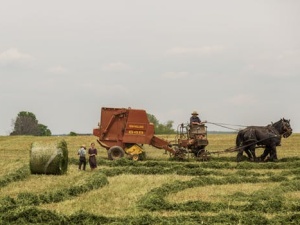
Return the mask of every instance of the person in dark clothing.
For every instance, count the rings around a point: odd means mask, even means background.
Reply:
[[[89,157],[89,161],[90,167],[92,171],[96,168],[97,168],[97,160],[96,162],[97,149],[95,148],[95,144],[93,143],[91,143],[91,146],[88,151]]]
[[[193,111],[191,115],[192,115],[190,118],[190,125],[200,125],[201,123],[201,121],[199,117],[198,118],[198,113],[195,111]]]
[[[86,147],[85,145],[81,145],[80,149],[78,150],[79,160],[79,169],[80,171],[82,166],[83,166],[83,170],[87,169],[86,168]]]

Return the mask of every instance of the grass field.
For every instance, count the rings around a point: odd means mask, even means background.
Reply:
[[[147,156],[147,160],[135,162],[126,158],[115,161],[108,160],[106,151],[97,144],[98,154],[97,158],[98,168],[92,172],[87,164],[87,171],[79,171],[77,151],[81,143],[89,146],[91,142],[96,142],[96,136],[63,136],[59,137],[5,136],[0,137],[0,203],[0,224],[300,224],[300,159],[299,155],[300,139],[300,134],[294,134],[287,139],[282,139],[282,146],[277,147],[279,162],[254,163],[246,160],[236,163],[236,153],[222,153],[222,151],[235,145],[235,134],[209,134],[207,150],[211,152],[219,152],[211,155],[210,161],[204,162],[197,161],[191,156],[186,160],[181,162],[172,160],[164,151],[148,146],[144,146]],[[29,170],[30,150],[32,142],[40,142],[47,143],[64,140],[68,143],[69,157],[68,173],[64,175],[32,175]],[[161,136],[165,139],[172,140],[173,136]],[[257,155],[262,154],[262,149],[257,149]]]

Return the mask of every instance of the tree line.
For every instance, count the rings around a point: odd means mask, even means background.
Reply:
[[[51,131],[46,125],[42,124],[39,123],[34,113],[25,111],[20,111],[22,112],[19,112],[15,120],[13,120],[13,124],[14,128],[10,135],[25,135],[44,136],[50,136],[52,135]]]
[[[20,111],[22,112],[19,112],[15,120],[13,120],[13,130],[10,134],[11,136],[14,135],[23,135],[44,136],[51,136],[52,134],[51,130],[45,125],[38,122],[38,121],[34,113],[25,111]],[[165,123],[164,124],[159,122],[159,121],[155,116],[151,114],[147,114],[147,115],[149,122],[154,124],[155,133],[158,134],[171,134],[175,133],[175,130],[171,127],[173,127],[173,121],[170,120]],[[76,132],[71,131],[69,134],[71,136],[77,136]]]

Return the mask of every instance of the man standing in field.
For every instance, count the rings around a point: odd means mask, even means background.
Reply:
[[[86,168],[86,147],[85,145],[81,145],[80,149],[78,150],[79,160],[79,170],[81,170],[81,166],[83,165],[83,170],[87,169]]]

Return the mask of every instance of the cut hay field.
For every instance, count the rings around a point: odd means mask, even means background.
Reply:
[[[198,162],[192,157],[180,162],[172,160],[163,150],[156,149],[150,146],[144,146],[147,156],[147,160],[135,162],[125,158],[115,161],[109,161],[105,150],[96,143],[98,151],[98,168],[92,172],[87,164],[87,171],[78,171],[78,162],[77,151],[81,143],[89,146],[91,142],[96,142],[96,136],[63,136],[59,137],[5,136],[0,137],[0,224],[176,224],[300,224],[300,134],[292,134],[289,138],[282,140],[282,146],[278,147],[278,162],[253,163],[246,160],[236,163],[236,153],[212,154],[209,162]],[[51,143],[63,140],[67,142],[69,154],[69,162],[67,174],[61,175],[31,175],[29,168],[31,143],[36,142]],[[221,151],[233,146],[235,142],[235,134],[208,134],[209,144],[206,149],[211,152]],[[171,140],[173,136],[163,136],[163,138]],[[257,149],[257,155],[262,154],[262,149]]]

